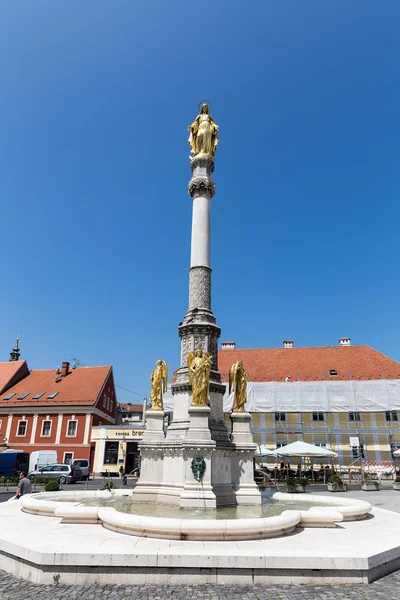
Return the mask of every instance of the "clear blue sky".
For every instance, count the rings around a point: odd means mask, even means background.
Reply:
[[[96,0],[36,0],[32,2],[3,2],[0,7],[0,156],[1,232],[0,357],[5,360],[19,332],[23,356],[31,368],[56,368],[63,360],[77,357],[86,365],[113,364],[117,383],[147,396],[149,375],[157,358],[167,359],[171,370],[179,366],[178,323],[186,313],[192,201],[186,193],[190,174],[186,126],[195,118],[199,100],[211,99],[213,116],[221,128],[215,173],[217,193],[212,203],[213,308],[223,332],[221,340],[235,340],[239,347],[279,347],[285,338],[293,339],[296,346],[336,345],[341,336],[351,336],[353,344],[367,344],[400,361],[398,241],[400,174],[399,0],[335,2],[315,0],[212,1]],[[140,397],[118,389],[119,401],[140,401]]]

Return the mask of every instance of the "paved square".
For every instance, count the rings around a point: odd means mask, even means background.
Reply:
[[[73,586],[39,586],[22,581],[0,571],[0,600],[96,600],[162,600],[166,599],[177,600],[398,600],[400,595],[400,572],[395,573],[369,585],[345,586],[331,586],[327,585],[313,586],[253,586],[249,587],[204,585],[198,586],[106,586],[92,585],[87,587]]]

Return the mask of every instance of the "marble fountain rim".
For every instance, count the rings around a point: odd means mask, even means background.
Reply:
[[[60,518],[62,523],[99,524],[106,528],[121,534],[166,539],[214,541],[263,539],[270,537],[280,537],[294,532],[296,528],[313,527],[334,527],[342,521],[359,520],[366,518],[372,507],[369,503],[361,500],[323,496],[309,494],[301,496],[301,501],[312,504],[316,502],[327,506],[312,507],[308,510],[286,510],[277,516],[242,519],[201,520],[157,517],[122,513],[111,507],[91,507],[82,505],[79,500],[93,498],[130,497],[130,493],[123,490],[104,491],[100,490],[81,490],[83,491],[43,493],[43,492],[22,497],[19,501],[22,511],[30,514]],[[293,495],[277,492],[272,495],[273,500],[293,501]],[[71,502],[59,503],[56,498],[62,498]]]

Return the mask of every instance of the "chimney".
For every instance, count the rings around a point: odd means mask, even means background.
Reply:
[[[66,362],[62,362],[61,373],[61,377],[64,377],[68,375],[70,364],[69,362],[65,361]]]
[[[351,338],[340,338],[339,342],[340,346],[350,346],[351,344]]]
[[[235,342],[222,342],[221,345],[221,349],[224,350],[231,349],[235,350],[236,346]]]
[[[293,348],[293,340],[284,340],[283,343],[283,347],[286,348]]]

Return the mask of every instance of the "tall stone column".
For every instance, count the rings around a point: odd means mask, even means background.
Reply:
[[[218,371],[218,341],[221,331],[217,324],[211,308],[210,220],[210,204],[216,188],[212,175],[214,168],[214,161],[211,156],[199,154],[191,160],[192,177],[189,183],[188,191],[193,201],[190,268],[189,273],[189,302],[188,311],[178,329],[178,333],[181,339],[181,365],[176,376],[176,382],[171,386],[174,397],[174,409],[173,420],[168,430],[167,440],[185,439],[190,420],[188,411],[191,401],[191,387],[189,383],[187,361],[189,353],[199,348],[211,355],[213,362],[210,379],[210,404],[211,412],[209,420],[212,438],[218,443],[229,443],[229,435],[223,421],[222,399],[225,389]]]

